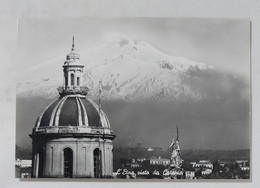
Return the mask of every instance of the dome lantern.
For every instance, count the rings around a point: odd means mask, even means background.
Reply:
[[[82,87],[82,77],[84,66],[84,65],[80,63],[80,55],[76,53],[75,49],[74,36],[72,42],[72,47],[71,51],[66,57],[66,61],[64,62],[63,69],[64,74],[63,77],[63,86],[58,88],[58,91],[61,96],[67,95],[70,94],[78,94],[87,95],[88,91],[88,88],[86,87]]]

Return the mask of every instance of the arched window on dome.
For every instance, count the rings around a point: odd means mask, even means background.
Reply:
[[[71,148],[66,148],[63,150],[64,162],[64,177],[67,178],[72,178],[73,174],[73,152]]]
[[[94,155],[94,177],[97,178],[101,178],[102,174],[102,168],[101,151],[97,148],[96,148],[93,153]]]
[[[74,74],[71,74],[71,86],[74,86],[74,83],[75,79]]]

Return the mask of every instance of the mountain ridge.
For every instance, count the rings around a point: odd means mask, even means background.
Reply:
[[[183,81],[187,72],[192,69],[197,69],[201,71],[213,70],[214,67],[187,59],[186,58],[171,56],[160,51],[144,41],[137,41],[123,39],[103,44],[97,47],[79,52],[81,56],[81,63],[85,65],[85,70],[83,76],[83,85],[90,87],[90,95],[97,96],[98,90],[98,82],[101,81],[103,86],[103,97],[110,99],[118,98],[126,100],[160,99],[161,100],[178,100],[181,98],[186,98],[201,99],[204,95],[191,89],[190,85],[186,84],[187,82]],[[63,75],[61,67],[64,60],[64,56],[60,56],[53,59],[33,67],[25,71],[18,76],[20,80],[17,85],[17,92],[19,97],[29,97],[34,95],[50,97],[57,95],[56,88],[63,83],[62,77]]]

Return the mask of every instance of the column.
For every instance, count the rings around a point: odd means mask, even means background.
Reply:
[[[34,174],[35,178],[38,178],[39,168],[39,153],[38,153],[34,155]]]

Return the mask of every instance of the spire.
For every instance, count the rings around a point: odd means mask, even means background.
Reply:
[[[72,46],[71,51],[67,56],[65,63],[66,64],[71,64],[73,62],[75,65],[76,61],[78,61],[80,59],[80,55],[75,52],[75,44],[74,37],[73,35],[72,42]]]
[[[74,51],[75,50],[74,47],[75,46],[74,43],[74,37],[73,35],[72,44],[72,49],[70,50]]]
[[[101,113],[101,99],[102,87],[102,83],[103,82],[99,81],[99,113]]]
[[[177,133],[177,139],[175,140],[179,140],[179,136],[178,125],[176,125]]]

